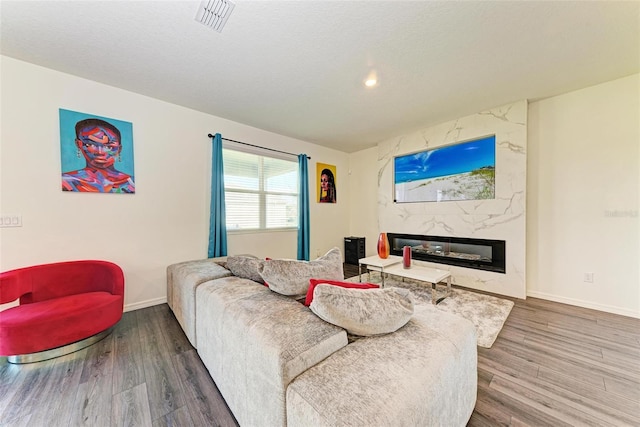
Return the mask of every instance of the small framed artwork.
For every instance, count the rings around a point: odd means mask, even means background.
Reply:
[[[122,193],[131,194],[135,192],[132,123],[128,122],[64,109],[59,110],[62,181],[62,190],[72,192],[111,193]]]
[[[319,203],[337,203],[337,181],[336,166],[321,163],[317,163],[317,181],[318,195],[317,199]]]

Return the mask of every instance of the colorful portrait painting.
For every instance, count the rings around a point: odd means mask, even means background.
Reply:
[[[337,184],[336,166],[321,163],[317,163],[317,167],[318,199],[317,199],[319,203],[336,203],[337,199],[337,195],[336,193],[337,187],[336,182]]]
[[[68,110],[59,109],[62,181],[62,190],[73,192],[114,193],[125,193],[132,195],[135,191],[132,123]]]

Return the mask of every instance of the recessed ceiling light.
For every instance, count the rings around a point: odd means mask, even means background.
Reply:
[[[377,85],[378,83],[377,74],[373,69],[368,75],[364,81],[365,86],[369,87],[373,87]]]

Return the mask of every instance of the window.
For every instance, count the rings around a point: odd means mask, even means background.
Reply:
[[[265,230],[289,228],[297,228],[298,222],[298,162],[260,155],[253,153],[223,148],[225,189],[226,221],[227,230]]]

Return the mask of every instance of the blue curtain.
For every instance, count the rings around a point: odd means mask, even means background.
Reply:
[[[310,239],[309,200],[309,194],[308,161],[307,154],[298,154],[299,176],[298,190],[299,192],[299,201],[298,206],[299,210],[298,217],[298,231],[297,254],[297,260],[309,260],[310,256]]]
[[[222,138],[220,134],[216,134],[212,139],[213,146],[212,151],[211,201],[210,202],[210,223],[208,253],[208,258],[227,256],[227,242],[225,196],[224,183],[224,174],[222,148]]]

